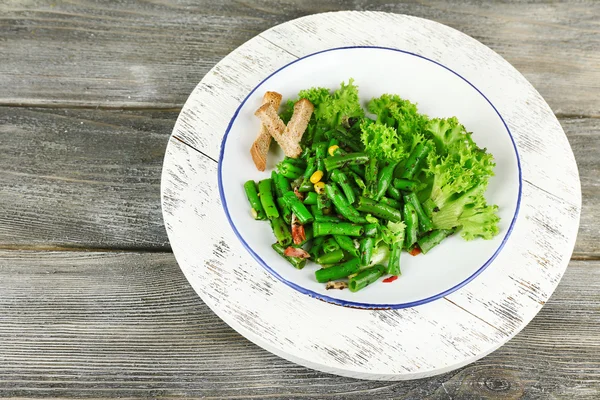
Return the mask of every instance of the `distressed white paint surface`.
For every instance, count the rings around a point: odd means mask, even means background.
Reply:
[[[329,372],[366,379],[411,379],[442,373],[472,362],[497,348],[521,330],[536,314],[555,289],[565,269],[572,251],[578,226],[581,200],[578,174],[573,155],[560,125],[540,95],[515,69],[490,49],[460,32],[434,22],[401,15],[365,12],[342,12],[309,16],[272,28],[238,48],[211,70],[191,95],[176,125],[166,154],[162,180],[163,212],[168,233],[177,260],[192,285],[203,299],[220,317],[249,339],[280,356],[307,366]],[[247,93],[270,73],[294,59],[323,49],[350,45],[374,45],[392,47],[421,54],[445,65],[464,76],[482,91],[498,109],[514,136],[522,162],[523,194],[519,218],[507,245],[494,263],[470,284],[441,300],[411,309],[388,311],[368,311],[338,307],[302,295],[271,276],[256,263],[236,239],[227,222],[218,197],[216,170],[220,142],[231,117]]]

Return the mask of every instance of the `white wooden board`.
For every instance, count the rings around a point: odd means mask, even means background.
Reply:
[[[309,16],[274,27],[242,45],[213,68],[192,93],[181,113],[168,146],[162,177],[162,200],[165,223],[171,244],[181,268],[196,291],[214,312],[244,336],[270,351],[294,362],[324,371],[357,378],[398,380],[425,377],[451,370],[474,361],[497,348],[519,332],[535,315],[551,295],[564,272],[575,242],[581,205],[579,178],[572,152],[560,125],[540,95],[510,64],[479,42],[453,29],[431,21],[402,15],[367,12],[339,12]],[[362,310],[339,307],[310,298],[295,291],[271,276],[244,250],[229,227],[218,196],[216,170],[221,140],[231,118],[244,97],[270,73],[297,58],[325,49],[352,45],[367,45],[392,47],[422,55],[449,67],[468,79],[490,99],[503,117],[514,137],[521,160],[523,184],[519,216],[512,235],[497,259],[470,284],[440,300],[417,307],[399,310]]]

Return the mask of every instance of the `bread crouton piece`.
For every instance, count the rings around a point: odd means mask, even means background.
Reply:
[[[256,138],[250,149],[251,156],[256,167],[259,171],[264,171],[266,168],[267,156],[272,137],[264,123],[262,123]],[[267,91],[263,97],[262,105],[271,105],[276,111],[279,109],[282,98],[282,95],[276,92]]]
[[[296,158],[301,154],[301,147],[298,143],[285,136],[286,126],[281,119],[271,104],[265,104],[258,109],[254,114],[259,117],[271,135],[283,150],[286,156]]]
[[[295,103],[293,114],[289,122],[288,122],[284,136],[288,137],[299,144],[306,129],[314,110],[313,104],[308,99],[301,99]]]
[[[314,107],[310,101],[305,99],[300,99],[294,106],[294,112],[287,126],[283,122],[274,108],[270,105],[266,104],[260,107],[254,114],[259,117],[270,133],[283,150],[285,155],[292,158],[297,158],[302,152],[300,142],[310,120]]]

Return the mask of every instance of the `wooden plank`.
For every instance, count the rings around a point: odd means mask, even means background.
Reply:
[[[600,261],[573,261],[553,297],[529,326],[507,344],[486,358],[454,372],[427,379],[394,383],[362,381],[325,374],[297,366],[270,354],[245,340],[220,320],[200,301],[169,254],[0,251],[0,307],[3,311],[0,326],[0,396],[11,398],[49,396],[67,398],[98,397],[191,397],[239,399],[262,398],[284,399],[301,398],[377,399],[400,398],[531,399],[562,398],[597,399],[600,375],[600,361],[597,356],[600,334],[596,328],[600,322],[597,306],[600,300]]]
[[[260,4],[232,2],[186,1],[171,4],[163,1],[140,3],[133,1],[99,4],[83,0],[61,3],[33,0],[23,4],[3,1],[0,5],[0,29],[2,40],[0,71],[0,104],[63,105],[117,107],[170,107],[182,105],[193,88],[215,63],[242,43],[269,27],[307,14],[347,9],[348,4],[331,0],[313,2],[267,1]],[[561,114],[598,115],[600,100],[595,94],[600,90],[600,40],[597,18],[600,13],[600,3],[563,1],[549,4],[530,1],[513,4],[509,7],[502,1],[479,3],[464,0],[451,5],[441,0],[393,3],[379,0],[368,3],[368,10],[404,13],[430,19],[449,25],[474,37],[498,52],[524,74],[548,101],[554,112]],[[350,8],[363,9],[364,5],[358,3]]]
[[[576,159],[579,171],[582,193],[582,208],[579,232],[574,252],[576,257],[585,257],[592,258],[600,256],[600,227],[598,223],[600,219],[600,187],[599,183],[600,167],[600,118],[587,119],[573,118],[559,120],[568,138]]]
[[[159,192],[162,161],[167,140],[177,116],[177,112],[83,110],[71,109],[55,110],[0,107],[0,179],[0,248],[47,247],[142,248],[169,249],[168,240],[163,226]],[[600,162],[597,154],[600,148],[600,118],[562,118],[560,121],[568,137],[578,163],[582,187],[583,203],[580,230],[575,248],[575,257],[599,257],[600,245],[597,239],[600,235],[600,189],[596,180],[600,173]]]
[[[176,112],[131,112],[61,109],[28,109],[0,107],[0,247],[40,248],[71,247],[169,249],[160,207],[160,177],[165,147],[177,114]]]

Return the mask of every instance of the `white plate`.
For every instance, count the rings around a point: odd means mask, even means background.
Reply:
[[[519,332],[537,313],[555,289],[569,261],[578,229],[581,195],[576,164],[565,135],[549,107],[525,78],[501,57],[477,41],[453,29],[428,20],[401,15],[367,12],[341,12],[313,15],[279,25],[253,38],[219,62],[203,79],[190,96],[177,121],[166,152],[161,187],[163,214],[170,242],[179,265],[196,292],[215,313],[249,340],[288,360],[323,371],[365,379],[413,379],[450,371],[488,354]],[[277,279],[249,254],[231,229],[219,195],[218,174],[220,147],[230,122],[248,95],[269,76],[294,60],[328,49],[350,46],[375,46],[393,48],[422,56],[459,74],[489,99],[490,103],[456,75],[428,61],[392,51],[374,51],[411,76],[410,80],[388,74],[383,88],[378,80],[361,74],[351,65],[334,73],[278,83],[288,72],[282,69],[249,98],[241,109],[253,110],[263,89],[277,89],[289,97],[301,88],[315,84],[335,85],[352,75],[356,79],[364,99],[388,90],[420,102],[421,110],[432,115],[457,115],[481,144],[489,147],[499,163],[487,197],[500,205],[503,218],[499,241],[506,237],[516,205],[517,184],[514,153],[507,130],[503,129],[499,114],[512,135],[521,166],[521,199],[517,218],[510,235],[495,259],[473,281],[440,299],[415,307],[390,310],[366,310],[335,305],[306,295]],[[245,156],[246,175],[231,183],[238,205],[246,207],[240,185],[247,176],[259,177]],[[461,272],[462,277],[471,277],[479,262],[494,253],[500,242],[489,242],[490,248],[480,254],[478,263],[466,252],[470,265]],[[250,129],[239,146],[247,150],[259,123],[242,110],[238,115]],[[429,296],[419,288],[408,297],[392,299],[395,305]],[[255,238],[247,232],[243,236],[252,241],[269,231],[265,223],[247,221],[258,230]],[[418,258],[404,260],[402,281],[412,280],[410,271]],[[438,252],[450,258],[451,246],[445,244],[421,260],[435,258]],[[418,85],[417,78],[440,79],[444,85]],[[460,244],[469,249],[489,244],[479,241]],[[351,51],[332,51],[315,57],[334,57]],[[383,288],[381,283],[364,293],[374,296]],[[432,90],[444,96],[439,101],[428,94]],[[475,116],[462,102],[479,110]],[[447,281],[436,290],[443,290],[454,283]],[[453,98],[449,92],[453,88],[462,95]],[[310,56],[296,64],[310,63]]]
[[[219,163],[219,183],[222,202],[232,227],[246,248],[259,263],[283,282],[301,292],[336,304],[368,308],[400,308],[414,306],[438,299],[463,286],[489,265],[501,250],[511,231],[517,216],[521,185],[518,155],[510,133],[501,116],[484,94],[467,80],[447,67],[424,57],[396,49],[361,46],[357,47],[330,49],[298,59],[276,71],[252,90],[235,113],[224,136]],[[351,77],[355,79],[363,105],[372,98],[387,93],[393,93],[417,103],[420,111],[432,117],[457,117],[473,134],[473,138],[480,147],[485,147],[494,155],[497,165],[486,195],[490,203],[499,205],[500,234],[491,240],[464,241],[457,235],[453,235],[426,255],[412,257],[404,251],[401,258],[402,274],[399,280],[389,284],[376,283],[356,293],[345,290],[326,290],[325,285],[317,282],[313,272],[319,267],[311,262],[302,270],[295,269],[270,248],[274,238],[268,223],[252,219],[243,188],[244,182],[251,178],[256,181],[270,177],[271,168],[262,173],[256,170],[248,151],[259,128],[259,121],[253,112],[261,105],[264,91],[278,91],[286,99],[295,99],[300,90],[318,86],[334,89]],[[269,168],[274,166],[283,156],[269,154]]]

